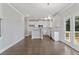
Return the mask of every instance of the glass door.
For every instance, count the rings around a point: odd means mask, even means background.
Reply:
[[[79,16],[76,16],[75,19],[75,35],[74,42],[75,46],[79,47]]]
[[[68,19],[66,19],[66,42],[69,46],[71,41],[70,38],[70,18]]]

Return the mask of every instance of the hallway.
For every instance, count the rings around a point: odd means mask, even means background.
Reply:
[[[51,39],[47,36],[44,36],[43,40],[39,39],[34,39],[32,40],[30,36],[28,37],[26,37],[26,38],[15,45],[2,53],[1,55],[75,55],[79,54],[78,52],[68,46],[61,42],[56,42]]]

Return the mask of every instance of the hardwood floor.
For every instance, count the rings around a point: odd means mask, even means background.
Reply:
[[[44,39],[43,40],[39,39],[33,39],[32,41],[31,37],[26,37],[26,38],[15,45],[2,53],[1,55],[70,55],[79,54],[78,52],[68,46],[61,42],[56,42],[49,38],[50,37],[44,36]]]

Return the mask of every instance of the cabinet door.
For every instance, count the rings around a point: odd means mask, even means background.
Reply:
[[[54,32],[54,39],[55,41],[59,41],[59,32]]]

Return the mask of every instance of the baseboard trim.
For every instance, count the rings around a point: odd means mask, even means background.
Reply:
[[[24,39],[24,37],[20,39],[6,47],[0,50],[0,54],[7,50],[9,48],[13,46],[19,42]]]

